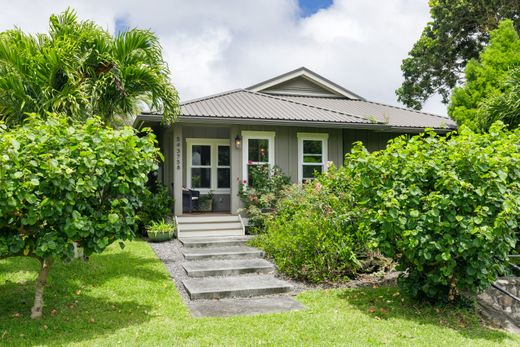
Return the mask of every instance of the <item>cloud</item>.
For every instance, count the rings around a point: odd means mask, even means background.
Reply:
[[[419,36],[429,17],[427,1],[410,0],[335,0],[332,5],[304,18],[296,0],[193,0],[189,1],[175,0],[96,0],[84,1],[44,0],[40,1],[18,0],[0,0],[0,31],[16,25],[31,32],[46,31],[49,14],[63,11],[69,5],[76,9],[80,18],[92,19],[112,32],[116,30],[116,21],[132,27],[150,28],[160,37],[166,57],[172,70],[172,80],[184,100],[250,85],[301,66],[305,66],[368,99],[391,104],[398,104],[394,91],[402,81],[400,63]],[[446,114],[445,106],[435,99],[426,104],[426,109],[432,112]]]

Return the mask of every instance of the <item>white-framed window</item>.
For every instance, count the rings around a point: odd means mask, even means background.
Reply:
[[[325,172],[328,158],[328,133],[297,133],[298,143],[298,182],[303,183],[313,179],[316,173],[320,173]]]
[[[202,139],[186,138],[187,162],[186,169],[187,187],[198,190],[203,193],[214,192],[223,194],[230,193],[230,141],[221,139]]]
[[[250,172],[250,168],[254,166],[263,165],[273,166],[275,162],[275,158],[274,154],[275,148],[275,132],[261,131],[242,131],[243,151],[242,149],[243,161],[243,178],[248,185],[251,179]]]

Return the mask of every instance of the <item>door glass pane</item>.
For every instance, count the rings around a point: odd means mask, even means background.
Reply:
[[[217,171],[217,184],[218,188],[230,188],[230,169],[228,168],[218,168]]]
[[[221,166],[229,166],[230,164],[230,146],[218,146],[218,165]]]
[[[196,165],[209,166],[211,165],[211,146],[209,145],[193,145],[192,148],[192,165]]]
[[[320,140],[303,140],[303,153],[306,154],[316,154],[321,155],[322,153],[322,143],[324,143]]]
[[[263,162],[267,163],[269,159],[269,155],[268,150],[269,140],[265,139],[248,139],[248,160],[254,162]]]
[[[316,174],[320,174],[322,171],[322,166],[308,165],[304,165],[303,168],[303,178],[313,178],[315,175],[315,171],[316,173]]]
[[[192,187],[195,188],[211,188],[211,168],[192,168]]]

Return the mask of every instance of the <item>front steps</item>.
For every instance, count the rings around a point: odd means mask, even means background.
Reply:
[[[241,218],[240,215],[194,215],[192,216],[181,216],[175,217],[177,238],[215,237],[224,236],[245,236],[245,227]]]
[[[213,260],[198,262],[188,262],[182,265],[189,277],[225,276],[238,275],[248,273],[270,273],[274,271],[274,266],[269,262],[263,259],[236,259],[229,260]]]
[[[263,256],[263,252],[255,248],[244,246],[230,246],[228,247],[210,247],[190,248],[183,250],[183,254],[186,260],[208,260],[242,258],[258,258]]]
[[[181,281],[191,301],[188,305],[194,316],[222,316],[244,314],[270,313],[301,309],[304,307],[288,296],[272,295],[287,293],[293,290],[292,284],[274,277],[274,265],[263,258],[263,252],[255,248],[244,245],[251,237],[244,237],[228,236],[229,237],[193,238],[183,238],[179,239],[183,245],[182,252],[185,259],[183,267],[189,278]]]
[[[234,297],[248,297],[284,293],[292,290],[292,286],[285,281],[276,279],[272,276],[248,276],[247,278],[238,276],[192,279],[182,281],[189,295],[192,300],[203,299],[218,299]]]

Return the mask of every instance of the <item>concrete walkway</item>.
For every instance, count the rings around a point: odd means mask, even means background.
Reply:
[[[181,250],[184,257],[182,265],[188,276],[182,283],[190,299],[188,305],[193,315],[198,317],[211,316],[247,315],[265,313],[273,313],[300,309],[304,307],[286,294],[294,289],[288,282],[274,277],[275,266],[263,258],[263,252],[255,248],[243,245],[251,238],[247,236],[233,236],[229,237],[180,238],[183,246]]]

